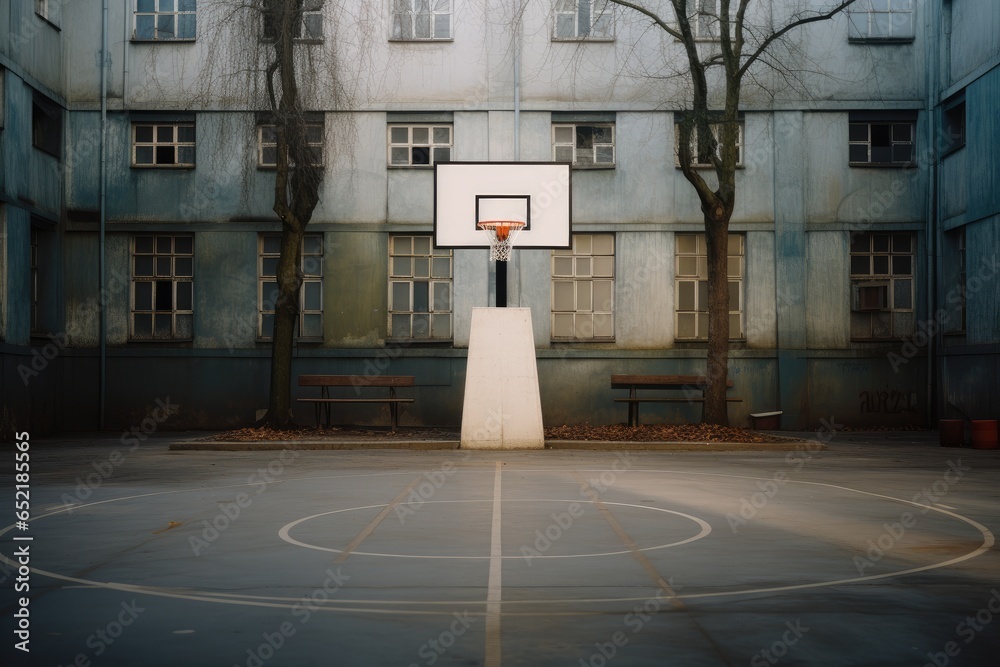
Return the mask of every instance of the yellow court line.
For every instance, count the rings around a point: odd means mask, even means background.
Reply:
[[[502,496],[501,477],[502,463],[498,461],[495,469],[490,562],[486,618],[485,667],[501,667],[501,627],[502,573],[502,519],[501,512]]]
[[[383,509],[369,524],[365,526],[340,554],[334,561],[336,565],[344,562],[356,548],[360,546],[362,542],[374,532],[377,527],[396,506],[405,499],[413,489],[423,478],[423,476],[418,476],[405,488],[387,505]]]

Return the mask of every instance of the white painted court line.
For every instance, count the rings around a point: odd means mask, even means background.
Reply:
[[[501,514],[502,494],[501,479],[502,464],[499,460],[496,464],[494,483],[491,547],[486,618],[485,667],[501,667],[501,610],[502,588],[502,518]]]

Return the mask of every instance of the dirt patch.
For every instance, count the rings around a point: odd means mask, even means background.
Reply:
[[[701,424],[669,425],[643,425],[632,427],[623,424],[611,425],[594,425],[585,424],[549,427],[545,429],[545,440],[611,441],[622,442],[710,442],[765,443],[789,442],[789,438],[770,433],[740,428]],[[383,429],[372,429],[353,427],[336,427],[326,428],[304,427],[287,430],[279,430],[267,428],[247,428],[218,433],[210,439],[218,441],[240,442],[282,441],[297,440],[308,441],[356,439],[390,440],[456,440],[460,438],[459,428],[402,428],[393,433]]]

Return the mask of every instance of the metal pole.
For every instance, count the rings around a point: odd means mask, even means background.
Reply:
[[[102,0],[102,45],[100,59],[101,113],[100,178],[99,206],[100,212],[99,239],[99,283],[98,302],[100,317],[99,335],[100,339],[99,384],[99,430],[105,430],[106,404],[106,335],[107,323],[105,245],[106,219],[107,144],[107,72],[109,59],[108,48],[108,17],[109,13],[108,0]]]

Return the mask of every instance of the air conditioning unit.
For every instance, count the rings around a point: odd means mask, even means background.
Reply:
[[[879,281],[877,282],[870,282],[854,283],[852,293],[852,310],[857,311],[880,311],[888,309],[888,305],[889,285],[888,281]]]

